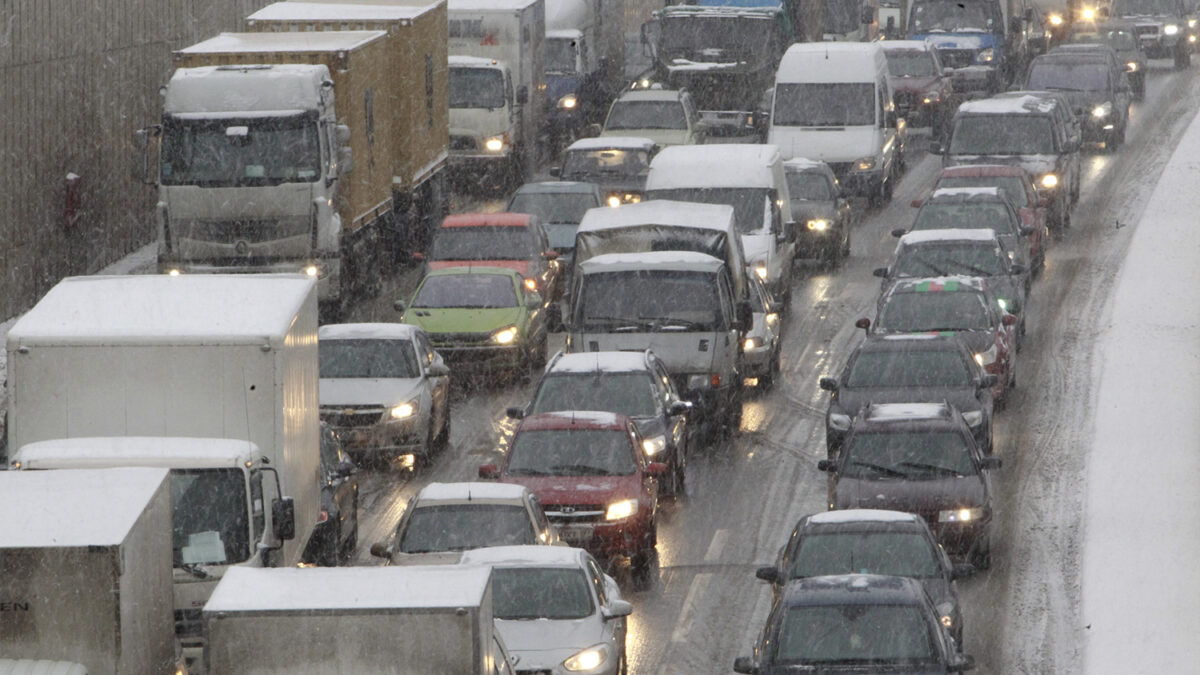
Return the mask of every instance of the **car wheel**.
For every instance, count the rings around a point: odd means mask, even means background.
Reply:
[[[441,431],[435,439],[435,448],[437,452],[445,452],[449,447],[449,442],[451,430],[451,418],[447,411],[445,415],[443,426]]]
[[[970,563],[980,570],[986,570],[990,568],[991,560],[990,539],[990,535],[985,535],[978,540],[968,556]]]
[[[657,551],[652,545],[635,553],[630,560],[630,568],[634,589],[642,591],[648,590],[654,586],[656,574],[655,566],[657,562]]]

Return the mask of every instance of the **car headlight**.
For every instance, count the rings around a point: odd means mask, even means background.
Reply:
[[[693,374],[688,377],[687,384],[687,388],[690,390],[698,390],[711,388],[712,384],[708,374]]]
[[[390,414],[393,419],[406,419],[413,416],[416,413],[417,407],[414,402],[405,402],[391,408]]]
[[[754,270],[755,274],[759,277],[760,280],[766,280],[768,273],[768,269],[765,263],[759,263],[755,265]]]
[[[665,435],[661,435],[643,439],[643,448],[646,455],[653,457],[665,449],[667,440]]]
[[[993,48],[987,48],[980,51],[977,55],[976,60],[982,63],[990,63],[994,58],[995,54]]]
[[[1138,64],[1135,62],[1130,62],[1126,64],[1127,72],[1136,72],[1138,69]]]
[[[1168,24],[1164,26],[1163,31],[1164,35],[1170,36],[1175,35],[1179,32],[1179,26],[1174,24]]]
[[[975,411],[964,412],[962,415],[964,420],[968,425],[970,427],[977,427],[981,425],[983,421],[983,410]]]
[[[492,333],[489,339],[492,344],[508,345],[514,342],[518,336],[519,332],[516,326],[508,326]]]
[[[760,348],[763,343],[762,339],[758,337],[752,337],[746,339],[744,343],[744,351],[749,351]]]
[[[997,356],[997,349],[995,344],[993,344],[985,351],[974,355],[975,359],[980,366],[987,366],[995,363]]]
[[[534,292],[538,291],[538,282],[536,278],[525,278],[523,282],[525,288],[529,291]]]
[[[607,199],[607,205],[610,207],[615,208],[620,206],[622,202],[620,197],[616,195],[610,195]]]
[[[1108,117],[1112,112],[1112,106],[1111,102],[1106,102],[1096,106],[1092,109],[1091,113],[1093,117],[1098,118]]]
[[[1004,299],[997,299],[997,303],[1002,310],[1008,311],[1009,303]]]
[[[849,431],[851,424],[851,418],[849,415],[833,413],[828,416],[828,419],[830,427],[838,431]]]
[[[874,169],[876,165],[876,157],[864,157],[857,160],[855,164],[855,169],[859,171],[868,171]]]
[[[1059,14],[1055,13],[1049,15],[1049,21],[1051,25],[1057,27],[1063,25],[1064,21],[1063,17]]]
[[[499,152],[503,150],[505,145],[504,137],[500,136],[496,136],[487,139],[484,144],[485,149],[490,152]]]
[[[827,230],[829,226],[829,222],[824,219],[815,219],[807,221],[806,225],[809,230],[814,231],[823,231]]]
[[[1040,186],[1047,189],[1053,189],[1057,187],[1059,181],[1057,175],[1053,173],[1048,173],[1041,176],[1038,181]]]
[[[940,622],[948,629],[953,628],[953,604],[948,602],[937,604],[936,609],[938,613]]]
[[[1187,20],[1187,25],[1189,29],[1191,29],[1196,28],[1198,21],[1198,20],[1194,18],[1191,18]]]
[[[1082,18],[1086,21],[1094,21],[1096,14],[1095,9],[1090,7],[1082,9]]]
[[[609,504],[606,511],[605,519],[608,521],[620,520],[628,518],[634,515],[637,511],[638,503],[637,499],[625,499]]]
[[[931,92],[925,94],[922,99],[923,104],[929,105],[935,103],[940,102],[940,93],[936,92]]]
[[[769,326],[773,326],[777,324],[779,320],[779,314],[775,312],[772,312],[765,315],[765,321]]]
[[[945,523],[964,523],[977,521],[982,519],[986,516],[987,510],[985,507],[970,507],[957,509],[939,511],[938,518],[938,522]]]
[[[576,108],[578,104],[577,97],[573,94],[569,94],[564,96],[558,100],[557,105],[560,109],[567,110],[572,110]]]
[[[574,654],[563,662],[563,666],[567,671],[574,672],[589,671],[598,668],[606,662],[608,658],[608,646],[605,644],[597,644]]]

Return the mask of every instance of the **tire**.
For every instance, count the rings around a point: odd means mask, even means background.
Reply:
[[[447,410],[442,429],[439,434],[435,437],[434,444],[434,448],[437,452],[442,453],[448,450],[451,430],[451,418]]]
[[[630,559],[630,570],[634,588],[643,591],[648,590],[654,586],[655,578],[655,564],[657,560],[657,552],[655,547],[652,545],[635,553]]]

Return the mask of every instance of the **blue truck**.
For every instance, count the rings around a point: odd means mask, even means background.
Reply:
[[[988,95],[1004,90],[1014,77],[1022,73],[1030,57],[1030,37],[1035,10],[1024,0],[910,0],[906,25],[908,39],[929,40],[937,49],[942,63],[951,73],[955,91],[967,95]]]

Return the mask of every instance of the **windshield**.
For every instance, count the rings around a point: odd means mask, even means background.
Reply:
[[[515,226],[471,226],[469,227],[442,227],[437,230],[430,250],[429,259],[435,261],[478,260],[526,260],[540,254],[528,228]]]
[[[939,577],[942,573],[941,564],[928,540],[917,531],[889,531],[877,529],[866,531],[816,533],[805,535],[795,556],[791,573],[792,578],[854,573],[892,575],[919,578]]]
[[[512,277],[496,274],[461,274],[459,275],[439,275],[427,277],[416,294],[412,304],[412,308],[494,308],[515,307],[519,304]]]
[[[515,436],[511,447],[506,472],[509,476],[602,476],[633,475],[637,469],[629,434],[619,429],[561,429],[523,431]]]
[[[892,277],[925,277],[959,275],[983,277],[1001,276],[1007,274],[1002,252],[997,246],[985,242],[977,244],[972,243],[907,246],[900,253],[893,267]]]
[[[1030,69],[1027,85],[1029,89],[1042,90],[1102,91],[1108,90],[1108,69],[1104,64],[1095,63],[1042,62],[1033,64]]]
[[[282,117],[260,117],[241,119],[182,119],[172,116],[165,117],[162,134],[161,171],[163,184],[214,187],[266,186],[287,183],[311,183],[319,178],[321,161],[318,125],[314,113]]]
[[[725,329],[724,313],[713,274],[696,272],[645,270],[588,274],[584,281],[577,306],[582,331],[611,333],[632,332],[683,332],[692,331],[711,332]]]
[[[830,201],[834,199],[833,187],[828,178],[823,174],[812,172],[786,172],[786,177],[790,199],[794,201],[798,200],[815,201]]]
[[[599,206],[595,197],[591,192],[579,193],[570,193],[518,192],[512,199],[507,209],[510,212],[531,214],[537,216],[541,223],[568,223],[578,225],[587,209]]]
[[[1031,203],[1024,179],[1020,176],[1012,175],[1008,176],[948,176],[940,178],[936,184],[935,189],[963,187],[992,187],[1001,188],[1006,196],[1019,208],[1035,206]]]
[[[1028,155],[1057,153],[1051,118],[1047,115],[1018,114],[1008,115],[962,115],[955,123],[948,152],[953,155]]]
[[[649,379],[649,374],[642,372],[589,372],[551,375],[543,379],[534,399],[531,410],[535,413],[577,410],[593,410],[613,412],[632,417],[650,417],[658,413],[655,389]]]
[[[544,43],[544,50],[543,59],[545,72],[549,73],[570,74],[578,72],[577,62],[578,42],[572,38],[547,38]]]
[[[318,344],[320,378],[414,378],[420,376],[413,346],[409,339],[323,339]]]
[[[1174,15],[1177,11],[1177,0],[1114,0],[1112,3],[1111,16],[1133,16]]]
[[[850,604],[839,606],[803,606],[790,608],[783,618],[775,645],[774,663],[781,664],[832,665],[853,665],[912,664],[929,662],[937,658],[935,646],[929,627],[917,605],[903,605]]]
[[[774,26],[762,19],[713,16],[691,16],[683,17],[665,16],[661,24],[661,48],[667,57],[679,53],[700,52],[705,56],[711,55],[718,60],[728,52],[747,52],[756,44],[762,44]]]
[[[860,352],[853,362],[846,378],[846,388],[879,388],[912,387],[947,388],[968,386],[973,382],[972,373],[960,352],[951,350],[894,351]]]
[[[1002,29],[1000,4],[983,0],[972,0],[957,2],[949,2],[936,0],[928,2],[917,2],[913,4],[910,15],[910,34],[939,32],[985,32]]]
[[[988,311],[982,294],[973,292],[935,292],[912,292],[891,294],[882,307],[875,327],[879,332],[890,333],[937,332],[951,332],[969,330],[989,330],[992,326],[991,315]]]
[[[581,568],[508,568],[494,567],[492,574],[493,618],[508,620],[528,620],[537,619],[564,620],[581,619],[592,615],[594,607],[586,576]]]
[[[728,205],[733,207],[736,227],[739,232],[744,233],[756,232],[762,230],[770,225],[767,208],[771,200],[772,192],[765,188],[677,188],[673,189],[657,189],[649,192],[650,199],[659,199],[719,205]]]
[[[573,250],[575,245],[575,237],[579,226],[578,223],[548,223],[543,228],[546,233],[550,246],[560,252],[568,252]]]
[[[842,470],[842,477],[870,479],[935,479],[976,475],[977,471],[965,439],[954,431],[935,431],[923,430],[856,434],[852,436],[843,452],[847,453]]]
[[[687,130],[687,121],[682,103],[675,101],[648,101],[618,100],[612,107],[604,126],[604,131],[635,129],[654,129]]]
[[[823,28],[825,33],[829,33],[837,35],[842,35],[856,31],[860,25],[861,3],[857,0],[825,0],[824,7]]]
[[[485,504],[464,504],[424,506],[416,508],[402,533],[399,548],[401,552],[411,554],[433,552],[456,551],[493,546],[530,545],[537,543],[531,519],[525,508],[519,505]]]
[[[876,124],[874,85],[870,83],[788,83],[777,85],[776,90],[772,124],[776,126],[825,127],[868,126]]]
[[[648,171],[650,159],[649,153],[643,150],[601,149],[599,150],[576,150],[566,153],[562,173],[563,179],[604,174],[623,176],[635,176],[644,174]]]
[[[1004,202],[968,201],[941,202],[931,201],[925,203],[918,212],[911,229],[917,231],[954,228],[975,230],[990,229],[1000,236],[1017,234],[1018,228]]]
[[[937,75],[936,66],[932,52],[916,50],[885,50],[890,75],[902,77],[931,77]]]
[[[245,478],[241,469],[174,469],[170,472],[173,510],[173,559],[175,568],[187,564],[236,564],[248,560],[251,554]]]
[[[506,90],[502,71],[492,68],[456,67],[449,68],[448,86],[449,90],[449,108],[485,108],[492,109],[504,107],[506,100]]]

